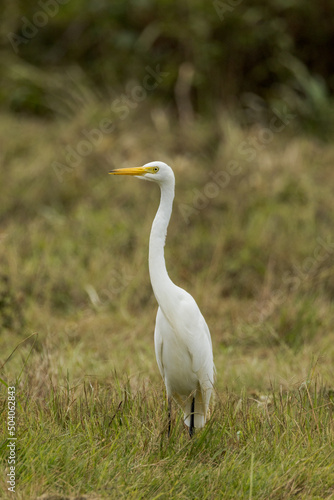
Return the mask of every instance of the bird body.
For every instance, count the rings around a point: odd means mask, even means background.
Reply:
[[[193,297],[187,292],[173,283],[168,274],[165,263],[164,250],[168,224],[171,216],[174,197],[175,178],[172,170],[167,164],[158,161],[148,163],[142,167],[125,169],[115,169],[109,173],[119,175],[133,175],[143,179],[157,182],[161,190],[160,204],[152,225],[149,244],[149,268],[150,278],[154,294],[159,305],[156,318],[154,337],[156,359],[162,377],[165,383],[169,405],[173,397],[183,409],[185,423],[189,428],[190,436],[193,432],[193,429],[203,427],[207,418],[208,408],[214,381],[214,368],[211,337],[208,327]]]
[[[205,423],[212,389],[213,375],[213,363],[211,341],[206,323],[195,302],[189,302],[187,297],[180,300],[178,311],[186,316],[189,311],[189,305],[196,305],[198,312],[197,315],[191,307],[191,314],[194,320],[173,322],[167,319],[160,307],[157,314],[154,339],[156,356],[160,372],[165,384],[168,398],[173,397],[181,406],[184,412],[184,418],[186,425],[190,428],[190,419],[192,398],[195,397],[194,424],[195,428],[203,427]]]

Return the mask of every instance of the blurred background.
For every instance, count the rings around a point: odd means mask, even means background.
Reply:
[[[162,73],[159,83],[150,100],[167,107],[180,119],[185,120],[200,116],[215,119],[222,109],[228,109],[240,123],[247,125],[268,119],[268,109],[281,109],[284,103],[292,113],[296,113],[300,128],[328,138],[333,126],[334,61],[332,55],[334,40],[334,6],[330,0],[306,3],[299,0],[223,0],[182,2],[142,0],[138,1],[76,0],[15,0],[1,3],[1,83],[0,104],[3,109],[50,119],[59,116],[69,116],[78,86],[84,85],[99,99],[114,100],[126,89],[144,81],[148,66],[153,70],[158,67]]]
[[[171,163],[176,173],[176,198],[166,246],[167,267],[173,280],[195,296],[211,328],[220,388],[268,388],[269,373],[283,384],[306,377],[317,351],[322,357],[322,376],[332,381],[333,279],[333,177],[334,5],[330,0],[307,2],[299,0],[224,0],[183,2],[143,0],[14,0],[0,3],[0,156],[0,303],[1,351],[8,356],[19,342],[35,332],[29,385],[42,391],[39,373],[69,373],[80,378],[88,372],[108,377],[113,369],[160,381],[153,352],[153,328],[156,306],[148,276],[147,261],[148,236],[160,194],[149,184],[107,176],[109,168],[135,166],[157,159]],[[6,366],[15,372],[25,359],[14,356]],[[30,341],[19,347],[30,352]]]
[[[127,498],[168,498],[173,494],[185,498],[217,498],[218,488],[228,488],[221,498],[328,498],[332,498],[331,456],[334,365],[334,195],[334,56],[334,0],[158,0],[0,0],[0,406],[4,415],[7,407],[7,385],[16,386],[18,430],[18,498],[47,498],[58,498],[95,492]],[[148,238],[160,197],[157,185],[107,173],[111,168],[138,166],[155,159],[170,163],[176,176],[176,195],[165,248],[166,265],[171,279],[194,296],[210,328],[217,375],[210,425],[190,444],[179,420],[167,445],[164,387],[155,359],[153,336],[157,306],[148,275]],[[6,437],[0,446],[6,456]],[[6,421],[3,417],[3,435],[7,436]],[[0,474],[5,492],[6,473]]]

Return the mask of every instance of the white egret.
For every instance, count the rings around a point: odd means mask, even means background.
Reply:
[[[171,215],[174,196],[175,180],[173,170],[166,164],[156,160],[140,167],[115,169],[108,173],[116,175],[132,175],[146,180],[155,182],[160,186],[161,194],[160,204],[152,225],[149,243],[149,272],[153,291],[159,306],[157,312],[154,336],[155,350],[158,366],[166,387],[168,402],[168,434],[170,433],[171,417],[171,405],[172,397],[179,403],[184,413],[184,422],[189,428],[189,433],[192,437],[195,428],[200,428],[204,426],[208,413],[208,408],[214,381],[214,369],[211,337],[207,324],[192,296],[172,282],[167,272],[164,255],[164,249],[167,230]]]

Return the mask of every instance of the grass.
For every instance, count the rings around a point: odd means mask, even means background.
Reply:
[[[98,126],[105,115],[105,107],[97,102],[75,112],[71,121],[41,121],[4,115],[0,121],[0,135],[6,147],[1,151],[3,168],[0,173],[0,323],[2,440],[0,482],[6,499],[7,431],[7,385],[17,385],[17,498],[173,498],[334,499],[333,444],[333,308],[334,286],[333,263],[333,146],[293,134],[289,126],[263,143],[263,128],[242,130],[228,118],[211,123],[198,120],[185,129],[162,109],[146,109],[144,103],[125,120],[119,122],[113,134],[104,134],[88,155],[66,164],[66,146],[77,148],[86,131]],[[176,198],[166,246],[166,259],[171,278],[194,295],[210,327],[218,376],[210,422],[190,441],[175,407],[172,437],[167,439],[164,391],[154,356],[153,330],[156,307],[149,280],[147,265],[148,236],[160,193],[154,186],[131,179],[108,178],[107,171],[113,167],[137,165],[159,158],[173,165],[177,179]],[[54,169],[54,160],[64,167]]]

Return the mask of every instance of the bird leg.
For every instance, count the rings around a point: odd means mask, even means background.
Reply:
[[[190,419],[189,434],[191,439],[194,433],[194,421],[195,403],[195,397],[192,398],[191,410]]]
[[[168,397],[168,438],[170,437],[171,427],[171,406],[172,404],[171,397]]]

